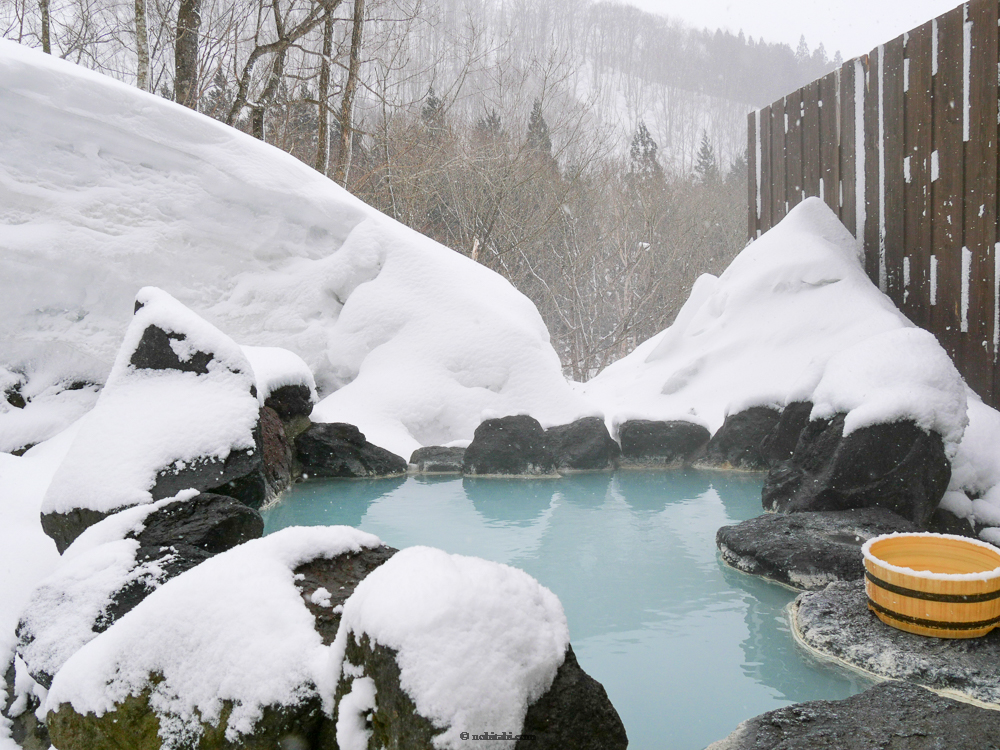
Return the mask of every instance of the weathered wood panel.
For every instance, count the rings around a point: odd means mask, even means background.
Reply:
[[[757,148],[757,122],[758,113],[752,111],[748,116],[747,168],[748,172],[748,200],[747,205],[748,227],[747,235],[751,240],[757,236],[758,220],[757,190],[758,184],[756,147]]]
[[[786,215],[787,209],[786,174],[785,166],[787,161],[786,144],[785,138],[786,134],[787,120],[785,112],[785,100],[781,99],[773,103],[770,108],[771,138],[771,219],[770,226],[774,226]]]
[[[822,194],[820,185],[821,173],[820,120],[820,81],[816,80],[802,90],[802,120],[801,124],[802,140],[802,190],[806,196],[818,196]]]
[[[840,217],[847,229],[857,236],[857,145],[856,141],[857,131],[857,110],[855,105],[856,77],[857,62],[852,60],[842,65],[840,79],[840,123],[841,127],[840,172],[840,191],[842,195]]]
[[[801,92],[796,92],[785,98],[786,133],[785,137],[786,147],[786,199],[789,210],[802,201],[803,193],[803,169],[802,96]]]
[[[772,198],[771,186],[773,182],[773,177],[771,151],[771,113],[769,105],[760,110],[759,126],[760,152],[761,163],[760,168],[761,179],[760,195],[761,207],[759,228],[761,232],[766,231],[773,225]]]
[[[880,116],[882,144],[881,152],[882,186],[880,193],[881,206],[882,242],[884,249],[886,291],[892,299],[901,299],[903,295],[904,219],[904,132],[900,126],[903,112],[903,91],[904,41],[902,35],[885,45],[883,52],[881,90],[882,99]]]
[[[865,260],[865,269],[872,282],[885,292],[884,244],[882,235],[881,194],[881,174],[882,154],[878,146],[881,134],[880,112],[882,103],[880,86],[881,72],[881,46],[869,53],[863,106],[864,126],[864,149],[866,157],[864,163],[864,192],[866,221],[863,230],[863,241],[866,249]]]
[[[819,81],[819,132],[820,174],[822,185],[819,193],[834,212],[840,215],[841,194],[840,187],[840,118],[839,91],[839,71],[834,71]]]
[[[932,149],[932,111],[930,93],[932,84],[932,23],[928,22],[907,34],[905,50],[906,91],[904,95],[904,165],[905,181],[904,198],[906,209],[904,220],[904,241],[906,253],[909,282],[905,287],[901,309],[915,323],[925,328],[930,326],[930,266],[931,246],[930,164]]]

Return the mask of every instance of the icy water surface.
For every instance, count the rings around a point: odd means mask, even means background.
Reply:
[[[394,547],[427,545],[510,564],[527,571],[559,596],[568,618],[573,647],[583,668],[604,685],[627,728],[630,750],[698,750],[730,733],[739,722],[768,710],[804,700],[845,698],[869,686],[860,679],[812,662],[793,642],[783,610],[796,593],[742,574],[721,563],[714,541],[717,528],[761,514],[759,477],[710,472],[678,471],[575,475],[556,480],[431,478],[415,477],[373,481],[339,480],[299,483],[281,503],[264,513],[266,533],[291,525],[347,524],[372,533]]]

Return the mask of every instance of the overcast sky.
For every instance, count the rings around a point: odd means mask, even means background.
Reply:
[[[749,36],[773,42],[786,42],[794,49],[803,33],[811,50],[823,42],[830,57],[839,49],[845,59],[869,52],[873,48],[959,5],[959,0],[841,0],[834,2],[810,0],[624,0],[645,10],[680,18],[697,27],[727,28],[736,33],[741,29]]]

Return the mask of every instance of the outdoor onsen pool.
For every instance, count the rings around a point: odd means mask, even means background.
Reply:
[[[311,481],[296,485],[281,503],[264,512],[266,534],[291,525],[346,524],[371,532],[392,546],[430,545],[455,553],[479,556],[524,569],[559,596],[567,614],[573,647],[583,668],[603,684],[627,728],[630,750],[697,750],[729,734],[741,720],[797,701],[844,698],[869,687],[863,679],[814,662],[794,643],[783,611],[796,592],[732,570],[720,561],[714,540],[718,527],[761,514],[761,480],[755,476],[693,471],[578,474],[555,480],[440,478],[418,476],[372,481],[346,480]]]

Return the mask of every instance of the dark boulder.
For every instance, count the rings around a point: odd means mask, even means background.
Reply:
[[[293,458],[292,449],[287,438],[281,418],[272,408],[265,406],[260,409],[261,454],[263,475],[266,485],[267,500],[273,499],[292,484],[292,468]]]
[[[866,507],[886,508],[922,527],[928,523],[949,484],[951,470],[942,439],[937,433],[926,433],[909,420],[861,428],[844,437],[844,415],[840,414],[829,420],[814,420],[803,430],[791,458],[773,465],[765,481],[762,496],[763,508],[783,512],[843,510]]]
[[[709,746],[708,750],[815,750],[819,748],[835,748],[839,750],[874,750],[879,747],[897,750],[984,750],[997,747],[997,739],[1000,735],[1000,712],[952,700],[917,686],[896,682],[884,682],[858,695],[840,701],[813,701],[795,704],[768,712],[744,722],[728,737]]]
[[[476,428],[472,442],[465,451],[463,463],[463,473],[467,475],[551,475],[555,473],[555,460],[546,445],[546,434],[538,421],[526,414],[485,420]]]
[[[405,474],[407,465],[405,459],[369,442],[356,426],[344,423],[314,423],[295,440],[296,457],[302,467],[302,474],[319,477],[361,478]]]
[[[715,538],[724,562],[744,572],[764,577],[796,588],[811,590],[822,588],[832,581],[861,579],[864,574],[861,547],[868,539],[885,533],[918,531],[917,527],[905,519],[883,508],[864,508],[844,511],[804,512],[789,514],[766,514],[735,525],[720,528]]]
[[[698,458],[697,464],[709,467],[757,471],[767,470],[770,463],[766,454],[765,443],[780,422],[780,412],[772,408],[757,406],[727,416],[722,426],[711,439],[706,447],[704,455]]]
[[[143,529],[137,533],[130,533],[124,538],[137,540],[139,544],[126,571],[108,587],[101,607],[95,611],[89,597],[81,599],[74,595],[80,581],[72,568],[81,564],[78,557],[68,561],[36,589],[22,615],[16,629],[18,640],[17,651],[38,683],[48,688],[57,669],[74,650],[108,628],[167,581],[193,568],[210,557],[263,534],[263,521],[259,513],[231,497],[202,493],[188,500],[175,501],[150,513],[143,522]],[[52,622],[53,617],[75,622],[77,630],[72,648],[65,648],[70,641],[64,637],[63,623]]]
[[[409,463],[416,466],[419,473],[442,474],[461,473],[465,454],[465,448],[455,447],[427,446],[415,450],[411,455]]]
[[[188,359],[180,359],[171,343],[185,341],[187,337],[183,332],[168,332],[155,325],[148,325],[144,330],[138,343],[129,361],[131,365],[138,369],[167,370],[174,370],[202,375],[209,372],[208,366],[214,357],[212,352],[193,351]],[[143,307],[138,304],[136,311]]]
[[[559,669],[549,690],[527,709],[521,734],[533,737],[519,740],[515,746],[520,750],[539,748],[543,750],[626,750],[628,742],[624,726],[601,684],[582,671],[570,646],[563,664]],[[418,712],[412,700],[402,687],[396,651],[370,640],[369,635],[350,632],[347,638],[345,660],[355,666],[354,674],[345,676],[338,685],[335,697],[335,725],[344,698],[351,693],[355,679],[362,676],[371,678],[375,685],[377,700],[370,714],[369,724],[372,731],[369,747],[397,748],[401,750],[423,750],[434,746],[433,739],[443,730]]]
[[[15,744],[24,750],[48,750],[51,746],[48,730],[44,722],[38,720],[35,714],[41,703],[40,699],[31,691],[19,696],[15,687],[17,680],[15,663],[12,658],[2,675],[2,685],[5,689],[6,697],[0,704],[0,716],[9,722],[9,735]]]
[[[264,405],[274,410],[284,423],[299,417],[309,418],[313,407],[312,395],[309,387],[303,384],[294,384],[279,387],[271,391],[265,400]]]
[[[813,408],[812,402],[790,402],[781,412],[777,423],[772,431],[764,440],[761,445],[763,457],[770,463],[791,459],[801,434],[808,424],[810,415]]]
[[[586,417],[568,424],[552,427],[544,431],[546,446],[555,460],[557,469],[582,471],[605,470],[615,470],[622,450],[610,435],[603,419],[596,417]]]
[[[623,466],[679,466],[687,463],[709,442],[711,435],[705,427],[687,421],[669,421],[629,420],[619,426],[619,437],[622,453],[621,462]]]
[[[951,691],[1000,709],[1000,630],[994,630],[983,637],[964,639],[943,639],[912,634],[884,624],[870,611],[863,581],[833,582],[823,590],[802,593],[790,607],[792,625],[798,639],[825,659],[837,661],[848,667],[865,671],[881,679],[899,680],[941,691]]]
[[[333,643],[340,623],[342,607],[360,582],[372,571],[392,557],[398,550],[388,546],[370,548],[366,547],[359,552],[350,552],[331,558],[318,558],[307,562],[294,569],[295,583],[307,607],[315,619],[315,627],[326,646]]]
[[[572,646],[568,646],[564,663],[560,667],[549,690],[528,708],[521,734],[533,736],[531,740],[520,739],[515,746],[515,750],[562,750],[567,747],[576,750],[626,750],[628,743],[625,727],[602,685],[584,672],[576,659]]]

